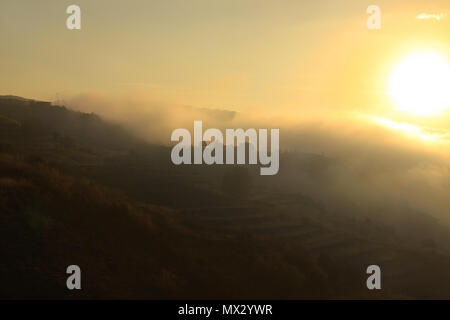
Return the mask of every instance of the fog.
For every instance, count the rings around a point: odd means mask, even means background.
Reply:
[[[326,159],[328,164],[318,168],[323,173],[311,172],[293,174],[297,167],[296,156],[288,163],[283,164],[283,160],[289,158],[282,155],[280,161],[280,173],[272,180],[266,179],[264,183],[281,185],[288,190],[293,190],[313,197],[319,201],[333,207],[350,205],[358,207],[358,211],[364,211],[388,215],[399,208],[408,208],[429,214],[449,223],[450,201],[450,177],[447,132],[443,133],[437,141],[426,141],[398,130],[382,126],[350,110],[336,113],[324,109],[323,116],[313,116],[305,112],[304,118],[301,111],[279,112],[251,109],[237,111],[230,108],[212,109],[205,107],[190,106],[157,100],[145,95],[121,95],[111,96],[99,93],[89,93],[65,98],[63,103],[71,109],[96,113],[106,120],[122,125],[139,137],[151,143],[169,145],[171,132],[177,128],[186,128],[192,132],[194,120],[202,120],[205,128],[280,128],[280,149],[284,155],[316,154]],[[433,129],[423,127],[424,133]]]

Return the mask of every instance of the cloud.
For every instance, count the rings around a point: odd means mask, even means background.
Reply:
[[[328,110],[309,117],[303,116],[303,111],[288,111],[274,108],[275,112],[267,114],[266,110],[246,108],[236,112],[226,107],[219,109],[202,106],[189,106],[156,99],[151,94],[123,93],[109,94],[98,92],[92,92],[64,98],[66,106],[76,110],[97,113],[105,119],[122,125],[149,142],[169,146],[172,131],[177,128],[186,128],[192,132],[194,120],[202,120],[205,128],[217,128],[222,131],[227,128],[280,128],[280,150],[289,153],[280,164],[280,172],[274,183],[277,187],[283,185],[313,198],[334,208],[339,208],[341,203],[352,203],[364,209],[403,205],[431,214],[450,222],[450,197],[450,144],[448,127],[441,128],[386,119],[375,121],[371,115],[364,116],[352,113],[335,115]],[[308,162],[310,154],[321,155]],[[289,158],[289,154],[298,154],[303,156]],[[422,137],[432,137],[429,139],[417,139]]]
[[[425,141],[440,141],[449,140],[450,136],[450,132],[448,130],[437,128],[432,128],[424,126],[420,126],[412,124],[405,122],[398,122],[388,119],[380,117],[373,117],[372,120],[377,123],[389,129],[396,130],[404,133],[416,138],[421,139]]]
[[[439,14],[433,13],[434,14],[426,13],[420,13],[416,18],[420,20],[431,20],[440,21],[446,18],[447,15],[444,13],[437,13]]]
[[[70,97],[64,97],[64,104],[71,109],[86,112],[92,112],[99,115],[106,120],[120,124],[126,127],[132,132],[138,136],[142,137],[151,142],[161,144],[169,144],[171,132],[176,128],[192,128],[194,120],[202,120],[207,123],[211,127],[224,128],[237,117],[238,113],[234,111],[225,108],[221,109],[198,107],[178,104],[167,101],[161,101],[154,99],[150,96],[135,93],[133,94],[115,94],[113,95],[100,92],[89,92]]]

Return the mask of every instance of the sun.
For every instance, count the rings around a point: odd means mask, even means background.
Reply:
[[[446,58],[437,52],[431,51],[420,51],[407,56],[399,63],[395,67],[389,79],[389,93],[392,98],[396,108],[413,115],[422,116],[430,116],[437,115],[450,108],[450,65]]]

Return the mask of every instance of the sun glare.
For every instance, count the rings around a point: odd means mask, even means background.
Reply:
[[[437,142],[443,138],[443,134],[436,132],[428,132],[422,127],[407,123],[403,122],[398,122],[388,119],[375,116],[376,117],[372,117],[372,121],[386,128],[402,132],[408,135],[422,140],[428,142]]]
[[[438,53],[431,51],[417,52],[406,57],[395,67],[389,81],[389,93],[393,100],[396,108],[411,114],[421,116],[431,116],[440,114],[443,111],[450,108],[450,66],[448,60]]]

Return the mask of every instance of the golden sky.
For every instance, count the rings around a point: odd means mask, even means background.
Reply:
[[[433,19],[431,15],[450,13],[450,1],[379,0],[372,2],[357,0],[336,1],[332,0],[307,1],[291,0],[270,1],[258,0],[136,0],[122,1],[106,0],[48,1],[3,0],[0,5],[0,94],[11,94],[54,101],[57,93],[65,97],[90,92],[101,92],[105,94],[144,94],[159,100],[200,107],[240,110],[264,110],[268,113],[293,112],[304,116],[345,111],[380,113],[394,113],[391,100],[386,93],[389,74],[402,57],[416,50],[434,50],[450,58],[450,18],[443,16],[442,20]],[[83,29],[70,31],[65,26],[67,6],[75,3],[81,7]],[[368,30],[366,7],[375,3],[381,8],[382,30]]]
[[[0,93],[53,101],[57,95],[71,108],[100,114],[103,118],[124,124],[137,134],[153,142],[168,144],[171,131],[177,128],[191,128],[193,120],[203,120],[206,127],[280,128],[280,146],[282,150],[298,150],[347,159],[349,170],[341,173],[339,189],[353,194],[348,185],[361,189],[361,179],[365,179],[374,198],[399,197],[428,212],[448,217],[450,164],[450,107],[432,115],[423,115],[432,105],[422,102],[414,107],[420,114],[398,109],[406,102],[435,101],[440,105],[448,99],[450,90],[449,74],[441,72],[450,60],[450,0],[323,0],[311,1],[289,0],[129,0],[125,1],[103,0],[50,1],[0,0]],[[66,8],[73,3],[81,7],[82,29],[70,31],[66,27]],[[369,30],[366,26],[368,5],[378,5],[381,9],[381,30]],[[393,91],[400,101],[392,100],[391,79],[396,79]]]

